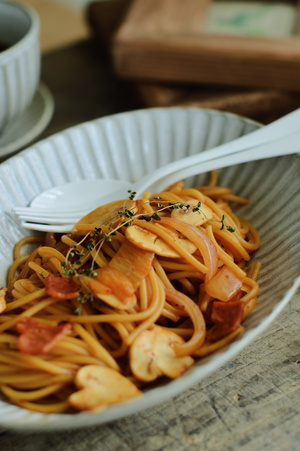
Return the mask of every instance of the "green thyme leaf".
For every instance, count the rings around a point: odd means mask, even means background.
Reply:
[[[142,219],[148,222],[152,221],[151,220],[151,216],[142,215],[141,218]]]
[[[161,220],[161,219],[157,212],[154,212],[151,217],[155,220]]]
[[[133,200],[136,194],[136,192],[131,190],[128,190],[129,196],[128,198],[131,200]]]
[[[222,223],[221,228],[220,230],[224,230],[226,228],[225,221],[226,216],[225,214],[222,216],[221,225]]]
[[[77,307],[74,311],[73,314],[74,312],[74,314],[79,316],[81,313],[81,309],[82,311],[81,307]]]

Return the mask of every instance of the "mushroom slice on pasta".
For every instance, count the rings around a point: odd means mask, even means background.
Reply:
[[[171,214],[172,218],[179,220],[185,223],[193,225],[198,227],[213,218],[213,213],[212,209],[197,200],[191,199],[193,200],[188,201],[188,207],[186,208],[174,209]],[[199,203],[199,208],[198,206]]]
[[[144,228],[137,225],[133,225],[128,227],[126,231],[126,237],[130,242],[134,244],[138,247],[142,249],[155,252],[159,256],[171,258],[179,258],[180,256],[170,245],[157,235]],[[174,241],[177,241],[182,247],[184,249],[191,254],[195,252],[197,248],[191,241],[184,237],[180,237],[179,233],[172,231],[165,227],[163,228],[167,233],[173,237]]]
[[[174,346],[184,343],[183,338],[173,332],[158,326],[154,326],[151,330],[147,330],[141,333],[134,341],[130,349],[130,363],[131,369],[135,377],[143,381],[150,382],[163,375],[173,379],[178,377],[194,364],[194,360],[191,356],[179,357],[175,354]]]
[[[123,402],[131,398],[138,396],[142,393],[130,380],[113,369],[99,365],[86,365],[78,370],[75,379],[75,384],[80,389],[69,396],[68,401],[70,405],[80,410],[86,410],[90,411],[101,410],[111,404]]]
[[[120,222],[122,218],[119,212],[125,209],[130,210],[134,214],[136,211],[136,202],[132,200],[128,199],[122,199],[101,206],[95,209],[82,218],[77,222],[73,228],[72,232],[85,232],[88,230],[83,226],[90,225],[92,230],[96,226],[100,226],[106,224],[109,226],[114,226]]]

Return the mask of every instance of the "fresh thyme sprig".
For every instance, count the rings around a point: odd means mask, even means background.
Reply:
[[[226,229],[230,232],[234,232],[235,230],[235,228],[229,225],[230,226],[226,226],[225,222],[226,216],[224,213],[222,216],[222,220],[220,221],[221,223],[221,229],[219,230],[224,230]]]
[[[111,242],[114,235],[123,227],[127,227],[131,225],[135,219],[142,219],[147,221],[156,220],[160,220],[159,213],[167,209],[185,208],[188,205],[183,202],[178,202],[174,203],[166,201],[162,201],[158,203],[157,198],[152,201],[146,201],[147,204],[156,204],[159,209],[150,214],[151,213],[135,213],[136,206],[129,208],[125,207],[103,224],[102,226],[108,226],[109,232],[102,233],[102,227],[95,227],[92,232],[88,232],[79,242],[75,244],[68,250],[65,261],[60,264],[64,270],[64,275],[70,277],[78,277],[82,274],[96,278],[97,274],[94,270],[94,266],[97,255],[105,242]],[[82,263],[81,259],[84,255],[83,251],[78,249],[79,246],[86,241],[85,246],[89,254],[95,250],[95,255],[93,259],[91,267],[84,269],[79,273],[79,268]],[[129,191],[129,199],[133,200],[136,192]],[[118,217],[120,218],[120,222],[113,228],[113,224]]]
[[[201,209],[201,203],[199,200],[196,206],[182,201],[176,202],[165,201],[158,197],[154,197],[154,199],[145,202],[145,204],[154,204],[158,209],[151,213],[135,213],[136,208],[135,204],[132,208],[125,207],[102,225],[108,227],[108,232],[103,233],[101,226],[95,228],[84,236],[79,242],[75,244],[68,250],[65,261],[60,262],[64,272],[64,276],[78,278],[82,275],[92,277],[97,277],[97,273],[94,269],[94,267],[97,256],[105,242],[112,242],[112,236],[116,235],[119,229],[130,226],[136,218],[148,221],[154,220],[158,222],[161,218],[160,214],[167,209],[175,210],[180,209],[186,213],[190,211],[199,213],[204,215],[206,219],[216,221],[221,223],[221,230],[227,230],[231,232],[235,231],[234,227],[225,225],[226,214],[224,214],[221,220],[209,219]],[[89,301],[93,301],[94,297],[93,293],[86,285],[81,283],[79,290],[79,295],[76,300],[82,304]],[[79,268],[83,265],[82,258],[87,256],[84,251],[78,248],[85,242],[85,247],[89,255],[94,252],[92,263],[89,268]],[[129,191],[129,200],[134,200],[136,192]],[[73,314],[81,315],[81,307],[77,307]],[[117,218],[121,218],[117,226],[113,226]],[[138,206],[143,206],[143,203]]]
[[[97,255],[104,243],[112,241],[112,236],[116,235],[119,229],[130,226],[136,218],[148,221],[154,220],[159,221],[161,218],[160,214],[167,209],[180,209],[187,213],[191,210],[204,215],[208,219],[213,219],[207,217],[201,209],[201,203],[199,200],[196,206],[188,203],[180,201],[176,202],[164,201],[160,197],[156,197],[152,200],[146,201],[145,204],[154,204],[159,208],[152,213],[135,213],[136,206],[129,208],[125,207],[114,216],[104,223],[103,226],[108,225],[109,232],[102,233],[102,227],[95,227],[92,232],[88,232],[79,243],[73,245],[69,250],[66,256],[66,260],[60,264],[64,269],[64,275],[72,277],[78,276],[82,274],[94,277],[96,276],[94,269],[95,256],[91,268],[83,269],[81,273],[76,270],[81,266],[82,262],[81,258],[85,255],[83,250],[76,249],[89,237],[85,245],[86,249],[90,255],[93,250]],[[231,232],[235,231],[234,227],[225,225],[226,214],[224,214],[221,220],[214,220],[221,223],[221,230],[227,230]],[[134,200],[135,192],[129,191],[129,199]],[[112,225],[119,216],[120,222],[114,228]],[[72,257],[73,262],[69,261]]]

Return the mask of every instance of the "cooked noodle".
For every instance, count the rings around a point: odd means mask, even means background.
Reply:
[[[259,236],[252,224],[232,213],[228,201],[247,203],[246,199],[233,195],[230,189],[217,187],[214,173],[210,185],[196,189],[186,189],[181,181],[169,189],[152,197],[147,192],[141,201],[133,202],[134,213],[129,226],[114,224],[112,229],[109,224],[81,222],[73,233],[57,236],[42,244],[40,236],[23,238],[15,247],[14,261],[8,273],[7,290],[2,288],[2,312],[0,316],[0,390],[11,402],[30,410],[46,413],[82,410],[97,410],[124,398],[111,399],[91,405],[90,400],[97,389],[88,378],[75,379],[79,369],[85,367],[94,375],[95,368],[109,369],[124,376],[128,383],[136,386],[136,394],[129,386],[127,398],[138,395],[143,386],[160,376],[177,377],[198,359],[225,346],[244,330],[241,323],[256,306],[260,266],[258,262],[246,266],[252,252],[260,246]],[[67,326],[47,352],[32,352],[20,347],[20,335],[28,333],[28,317],[47,330],[62,326]],[[73,279],[78,286],[79,294],[64,298],[49,291],[46,281],[51,275],[58,279]],[[116,269],[120,252],[128,242],[138,250],[140,262],[131,268]],[[154,250],[129,233],[135,227],[146,236],[155,236],[154,245],[159,243],[175,255],[168,256]],[[102,291],[108,278],[114,277],[116,271],[120,271],[120,286],[124,292],[134,287],[125,304],[109,282],[109,296]],[[225,299],[214,294],[218,287],[218,277],[232,279],[237,288]],[[187,205],[196,205],[194,214],[201,214],[206,206],[203,222],[198,226],[184,222],[192,210]],[[233,312],[232,308],[242,308],[240,321],[230,324],[222,324]],[[29,255],[22,256],[22,249],[29,243],[41,244]],[[213,320],[215,315],[221,315],[226,304],[224,320]],[[84,389],[90,394],[87,401],[81,399]],[[112,275],[105,272],[111,264],[113,268]],[[109,239],[103,241],[103,232],[109,235]],[[178,209],[168,208],[171,204],[179,205]],[[76,271],[69,273],[65,270],[75,267]],[[137,272],[131,281],[130,271]],[[157,349],[165,354],[156,357]],[[82,271],[87,268],[97,275]],[[102,232],[94,233],[100,225]],[[180,220],[176,212],[184,214]],[[155,340],[162,343],[158,349]],[[216,288],[210,280],[216,281]],[[94,239],[92,248],[89,242]]]

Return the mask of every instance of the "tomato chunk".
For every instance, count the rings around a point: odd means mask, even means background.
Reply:
[[[244,281],[241,279],[226,266],[223,266],[218,272],[206,285],[206,292],[211,296],[216,299],[226,302],[232,299],[241,288]]]
[[[29,317],[24,317],[16,323],[16,328],[21,334],[19,337],[17,345],[20,352],[31,354],[47,354],[70,330],[73,327],[68,323],[57,326],[52,326],[43,324]]]
[[[49,274],[45,281],[46,293],[49,295],[59,299],[76,299],[79,295],[79,287],[74,278],[70,277],[66,277],[54,276],[53,274]]]

